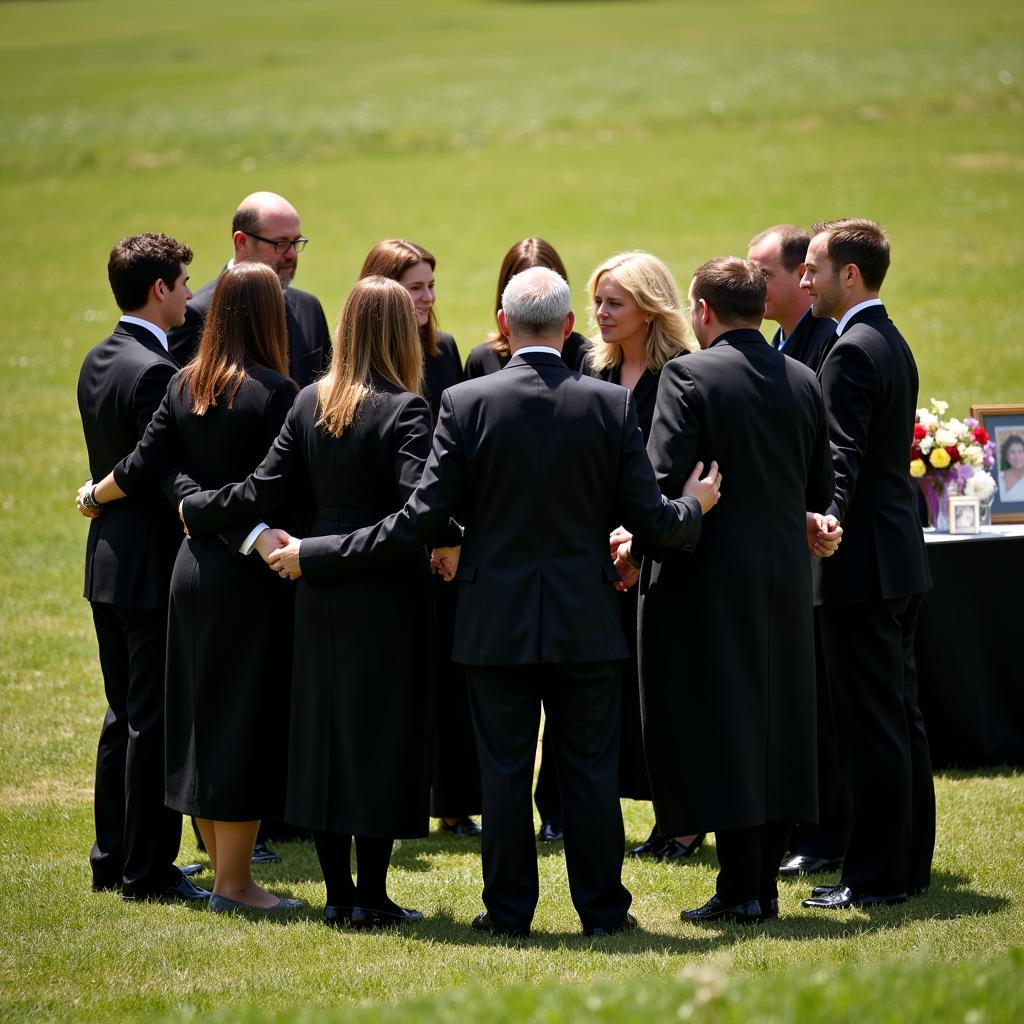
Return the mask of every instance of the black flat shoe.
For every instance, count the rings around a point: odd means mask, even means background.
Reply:
[[[497,928],[486,911],[477,915],[471,923],[471,927],[475,931],[488,933],[499,937],[518,938],[528,938],[531,930],[518,928],[506,929]]]
[[[328,927],[338,928],[342,928],[351,924],[352,914],[354,908],[350,906],[334,906],[328,905],[324,907],[323,920]]]
[[[398,927],[403,925],[422,921],[423,917],[422,913],[417,910],[398,907],[394,910],[380,910],[366,909],[356,906],[352,908],[350,919],[352,926],[358,929],[366,929],[392,927]]]
[[[622,920],[616,925],[606,928],[601,927],[587,928],[583,929],[584,935],[591,937],[604,937],[623,932],[636,929],[638,926],[637,918],[632,914],[627,912]]]
[[[233,914],[237,913],[248,914],[255,916],[272,915],[278,913],[298,910],[307,906],[306,901],[300,899],[284,898],[279,898],[276,904],[266,907],[256,906],[238,901],[213,893],[208,903],[208,907],[211,912],[222,914]]]
[[[251,859],[251,863],[255,864],[278,863],[283,859],[279,855],[268,848],[264,842],[256,842],[254,847]]]
[[[560,841],[564,839],[564,832],[561,824],[552,820],[543,822],[538,834],[539,841],[550,843]]]
[[[659,860],[666,863],[689,858],[700,849],[706,837],[706,834],[698,834],[690,844],[686,845],[673,838],[668,840],[658,856]]]
[[[704,906],[696,909],[682,911],[680,916],[682,920],[694,923],[702,923],[720,920],[730,920],[740,924],[753,924],[765,921],[769,915],[764,913],[759,901],[755,900],[729,907],[725,906],[716,893]]]
[[[471,818],[467,817],[451,825],[441,820],[441,829],[452,834],[459,838],[466,838],[479,836],[483,832],[482,827],[478,822]]]
[[[845,885],[838,885],[829,891],[802,901],[802,906],[809,908],[830,909],[868,908],[873,906],[888,905],[897,905],[907,901],[907,893],[901,893],[878,895],[855,892]]]
[[[657,832],[657,828],[651,830],[651,832],[647,840],[635,847],[627,851],[627,856],[633,858],[638,858],[649,857],[653,859],[658,859],[667,845],[668,841]]]
[[[804,854],[794,854],[784,859],[780,866],[779,873],[783,876],[807,875],[832,872],[840,869],[843,862],[842,858],[836,859],[830,859]]]
[[[207,900],[211,898],[212,893],[193,884],[190,880],[179,874],[177,881],[157,890],[147,892],[126,889],[122,888],[122,899],[126,902],[141,902],[158,900],[163,901],[188,901]]]

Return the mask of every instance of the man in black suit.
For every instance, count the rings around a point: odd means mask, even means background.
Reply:
[[[835,320],[814,316],[810,296],[800,285],[810,234],[804,229],[788,223],[766,228],[749,242],[748,258],[765,273],[767,289],[765,317],[777,322],[779,326],[772,339],[772,346],[816,371],[823,345],[835,334]],[[832,707],[823,655],[820,650],[820,631],[815,619],[815,648],[816,654],[819,817],[817,823],[798,824],[792,831],[788,851],[780,868],[781,875],[811,874],[836,870],[841,866],[849,833],[850,818],[848,790],[840,777]],[[820,563],[812,563],[812,573],[820,571]]]
[[[791,823],[816,818],[815,690],[809,549],[823,555],[834,549],[839,535],[818,511],[831,500],[833,481],[824,411],[816,378],[808,368],[770,348],[759,331],[765,306],[765,277],[753,262],[719,257],[697,268],[689,292],[690,317],[701,351],[671,360],[662,371],[648,451],[663,492],[668,493],[712,450],[730,476],[729,490],[702,532],[701,545],[692,553],[657,552],[644,559],[641,580],[639,653],[646,750],[659,832],[667,835],[715,832],[720,871],[714,895],[701,908],[682,911],[682,919],[695,922],[729,919],[746,924],[777,916],[777,874]]]
[[[312,382],[330,365],[331,344],[327,322],[320,302],[313,294],[291,287],[300,254],[308,240],[301,235],[299,214],[287,200],[273,192],[256,192],[243,199],[234,216],[232,226],[234,256],[228,267],[236,262],[253,261],[267,264],[278,274],[284,294],[289,346],[289,374],[301,388]],[[170,351],[182,366],[195,355],[216,282],[216,278],[198,290],[187,306],[185,323],[169,333]]]
[[[94,891],[120,889],[126,901],[161,897],[191,900],[208,898],[210,893],[191,884],[173,864],[179,848],[181,817],[164,806],[164,687],[168,586],[182,531],[170,502],[154,487],[108,508],[101,517],[87,485],[79,497],[92,514],[87,546],[84,596],[91,602],[108,707],[98,747],[94,802],[96,839],[90,855]],[[184,322],[186,303],[192,296],[187,284],[191,249],[166,235],[149,233],[125,238],[111,252],[107,271],[115,299],[124,313],[113,334],[90,351],[83,362],[78,383],[78,401],[93,480],[101,480],[139,441],[179,365],[167,351],[167,330]]]
[[[814,315],[837,318],[836,340],[824,349],[819,375],[829,423],[836,480],[835,498],[830,511],[842,521],[846,539],[839,554],[821,567],[819,620],[836,716],[837,737],[853,807],[852,827],[839,886],[818,888],[804,906],[834,908],[899,902],[928,887],[935,832],[935,805],[928,744],[918,703],[913,641],[921,594],[932,585],[907,464],[917,404],[918,374],[911,350],[888,316],[878,294],[890,262],[889,243],[881,226],[866,220],[842,220],[815,224],[802,283],[812,297]]]
[[[697,543],[703,514],[718,501],[717,466],[701,481],[698,465],[675,501],[662,498],[647,460],[630,391],[571,371],[559,356],[574,323],[568,286],[554,271],[535,267],[514,277],[504,291],[499,321],[514,354],[502,371],[445,390],[431,452],[419,485],[402,510],[380,524],[345,536],[309,538],[270,557],[287,575],[300,571],[311,582],[352,566],[361,566],[397,547],[436,539],[453,518],[463,524],[453,660],[466,665],[483,780],[483,913],[473,922],[476,929],[514,936],[528,936],[539,894],[530,793],[542,701],[555,742],[564,812],[566,860],[572,899],[586,934],[602,935],[635,926],[629,893],[621,883],[624,836],[617,786],[620,662],[628,656],[615,586],[618,576],[609,555],[609,531],[621,522],[646,541],[682,549]]]

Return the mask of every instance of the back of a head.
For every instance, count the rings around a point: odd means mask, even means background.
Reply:
[[[753,262],[735,257],[718,257],[703,263],[694,273],[692,292],[694,301],[704,300],[714,313],[720,323],[725,326],[759,327],[764,317],[767,286],[764,272]]]
[[[502,294],[502,308],[511,334],[534,338],[561,338],[566,321],[571,311],[571,296],[568,284],[563,277],[547,267],[533,267],[514,276],[506,286]]]

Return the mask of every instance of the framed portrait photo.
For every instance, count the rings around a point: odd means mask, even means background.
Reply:
[[[949,533],[954,534],[976,534],[980,532],[980,503],[978,497],[952,496],[949,499]]]
[[[992,503],[992,523],[1024,523],[1024,405],[972,405],[971,414],[987,432],[995,445],[995,460],[994,471],[997,484]]]

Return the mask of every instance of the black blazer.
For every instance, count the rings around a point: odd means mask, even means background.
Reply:
[[[636,408],[638,422],[645,444],[649,436],[655,411],[658,388],[659,376],[646,369],[631,391]],[[584,353],[581,368],[581,372],[596,379],[604,380],[618,385],[620,381],[620,371],[618,367],[609,369],[597,370],[593,368],[588,354]]]
[[[439,413],[441,396],[444,390],[464,380],[461,360],[456,344],[451,334],[440,332],[437,339],[439,351],[437,357],[424,357],[423,376],[423,391],[431,410],[432,421],[436,422]]]
[[[645,453],[631,396],[627,390],[574,373],[553,352],[515,356],[502,372],[452,387],[444,392],[432,450],[418,487],[400,512],[372,527],[347,535],[304,539],[299,557],[304,576],[311,582],[365,566],[393,550],[439,538],[453,517],[465,526],[460,563],[453,660],[470,665],[511,665],[600,661],[629,657],[621,627],[616,572],[609,556],[608,532],[620,522],[640,537],[674,547],[692,546],[699,537],[701,514],[694,498],[662,499]]]
[[[814,370],[818,368],[823,347],[835,333],[836,322],[830,318],[817,318],[809,309],[788,338],[782,351],[786,355],[800,362]],[[772,347],[778,350],[782,331],[780,326],[771,340]]]
[[[465,374],[466,379],[473,379],[493,373],[504,368],[510,360],[510,355],[500,355],[494,350],[491,340],[475,346],[466,359]],[[586,338],[574,331],[567,338],[562,349],[562,360],[571,370],[584,372],[583,365],[584,358],[591,345]]]
[[[318,299],[310,293],[289,286],[283,291],[289,344],[289,374],[299,387],[304,387],[320,376],[330,366],[332,347],[326,317]],[[172,329],[168,337],[170,350],[181,366],[187,364],[196,354],[202,329],[207,315],[218,278],[199,289],[187,305],[185,323],[180,327]]]
[[[825,354],[818,373],[828,419],[836,480],[835,500],[830,510],[840,519],[845,533],[837,554],[822,562],[819,595],[822,603],[858,603],[903,597],[926,591],[932,584],[908,466],[918,393],[918,372],[911,350],[881,305],[860,310]]]
[[[112,334],[89,352],[81,367],[77,394],[92,479],[98,482],[137,446],[179,366],[147,328],[121,321]],[[175,512],[173,484],[166,477],[159,485],[144,487],[131,497],[107,505],[100,516],[90,521],[86,556],[84,596],[91,601],[135,608],[158,608],[166,606],[171,568],[183,533]]]

